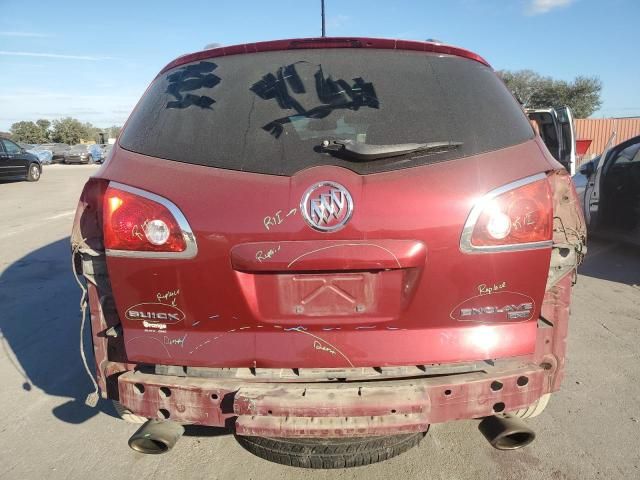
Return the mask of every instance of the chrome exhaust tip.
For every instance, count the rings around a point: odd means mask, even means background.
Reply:
[[[502,416],[492,416],[486,417],[479,423],[478,427],[480,431],[493,447],[499,450],[515,450],[527,446],[535,439],[535,435],[534,431],[528,428],[520,419],[507,415]]]
[[[138,452],[148,454],[158,454],[165,453],[172,449],[184,432],[184,427],[176,422],[151,419],[142,425],[130,438],[128,442],[130,448]]]

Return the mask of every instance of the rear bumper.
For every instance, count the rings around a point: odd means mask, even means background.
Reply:
[[[297,383],[257,382],[148,374],[130,371],[118,376],[118,390],[120,402],[135,414],[151,418],[166,418],[181,423],[234,428],[237,434],[278,437],[325,437],[382,435],[426,431],[429,424],[461,419],[486,417],[500,411],[512,411],[527,407],[552,389],[553,366],[531,364],[497,367],[487,364],[487,368],[473,373],[430,377],[359,382],[321,383]]]
[[[418,373],[388,376],[390,371],[384,367],[372,369],[381,373],[377,378],[348,377],[348,382],[319,382],[317,378],[311,379],[300,369],[298,380],[271,370],[266,380],[259,368],[251,375],[218,377],[193,375],[179,367],[146,370],[154,373],[143,373],[139,365],[128,362],[122,338],[108,335],[108,330],[117,328],[119,321],[109,300],[101,300],[95,285],[88,283],[97,378],[103,397],[118,400],[134,414],[150,418],[165,418],[181,423],[233,428],[240,435],[283,437],[327,437],[381,435],[423,431],[432,423],[484,417],[499,411],[514,411],[529,406],[545,394],[558,390],[564,376],[566,346],[572,274],[567,274],[546,292],[542,307],[542,318],[537,323],[534,353],[527,356],[480,362],[475,368],[453,373],[455,365],[405,367],[422,370]],[[102,271],[94,269],[93,275],[98,279]]]

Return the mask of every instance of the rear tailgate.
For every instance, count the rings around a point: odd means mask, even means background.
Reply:
[[[130,360],[138,362],[217,367],[333,367],[407,365],[466,361],[527,354],[534,350],[536,323],[548,273],[550,248],[515,252],[471,254],[460,252],[462,230],[471,209],[482,194],[549,168],[523,112],[490,67],[473,59],[411,51],[339,48],[290,50],[207,58],[172,67],[157,77],[133,113],[100,176],[168,199],[182,211],[196,238],[198,254],[192,258],[122,258],[108,255],[108,268]],[[427,154],[362,161],[323,151],[322,145],[333,140],[379,145],[453,141],[457,147]],[[313,202],[332,224],[344,220],[343,227],[330,232],[318,230],[303,219],[300,210]],[[353,206],[346,218],[347,193]],[[507,312],[519,308],[517,319]]]
[[[174,201],[188,219],[197,239],[198,253],[194,259],[108,258],[108,267],[119,314],[123,322],[128,357],[131,361],[195,366],[242,367],[331,367],[408,365],[465,361],[528,354],[534,350],[535,330],[549,265],[550,249],[465,255],[459,248],[461,231],[474,201],[491,189],[540,171],[545,166],[536,143],[531,142],[464,160],[366,176],[335,166],[312,167],[288,178],[236,172],[159,160],[120,150],[126,162],[115,162],[103,173],[106,178],[145,189]],[[313,231],[300,215],[300,201],[308,187],[326,179],[341,184],[351,193],[354,205],[352,218],[340,231],[329,233]],[[481,315],[469,321],[459,315],[463,306],[503,306],[531,302],[535,306],[528,317],[510,321],[506,315]],[[155,321],[149,314],[167,311],[166,304],[182,314],[178,323]],[[514,158],[530,160],[514,166]]]

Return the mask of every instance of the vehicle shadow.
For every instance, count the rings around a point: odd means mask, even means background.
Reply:
[[[630,285],[640,285],[640,250],[636,247],[606,240],[599,238],[590,238],[588,244],[588,251],[583,264],[578,268],[578,273],[582,275]]]
[[[92,390],[92,385],[82,365],[79,349],[80,341],[80,291],[72,275],[69,238],[67,237],[32,252],[8,266],[0,276],[0,342],[9,361],[23,379],[22,389],[31,392],[35,386],[49,395],[72,399],[52,410],[53,415],[63,421],[78,425],[101,412],[113,416],[118,416],[110,402],[101,399],[95,409],[84,405],[85,398]],[[89,364],[92,369],[94,364],[91,346],[90,328],[85,328],[85,350]]]

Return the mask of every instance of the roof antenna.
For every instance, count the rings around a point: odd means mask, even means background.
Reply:
[[[321,13],[322,29],[322,33],[321,35],[322,37],[326,37],[325,23],[325,4],[324,0],[321,0]]]

